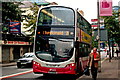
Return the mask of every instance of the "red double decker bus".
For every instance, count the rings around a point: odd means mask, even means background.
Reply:
[[[33,62],[33,72],[37,74],[41,73],[44,74],[78,74],[83,73],[84,70],[87,64],[88,58],[88,56],[91,50],[91,26],[88,22],[88,21],[83,18],[78,11],[74,9],[69,7],[59,6],[49,6],[42,8],[39,10],[37,24],[35,37],[34,44],[34,52],[35,54]]]

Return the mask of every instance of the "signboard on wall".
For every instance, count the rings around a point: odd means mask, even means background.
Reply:
[[[32,43],[20,41],[1,41],[0,45],[1,44],[6,45],[32,45]]]
[[[13,21],[11,21],[9,27],[9,33],[18,34],[22,33],[21,32],[21,23],[16,21],[11,22]]]

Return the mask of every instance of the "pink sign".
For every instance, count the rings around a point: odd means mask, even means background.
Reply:
[[[99,11],[100,9],[99,14],[101,16],[112,16],[112,0],[100,0],[99,5]]]

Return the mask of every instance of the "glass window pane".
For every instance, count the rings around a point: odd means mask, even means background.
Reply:
[[[45,8],[41,10],[39,16],[38,21],[38,25],[74,25],[74,11],[72,9],[66,8],[62,7],[64,8],[60,7],[52,7],[50,8]]]

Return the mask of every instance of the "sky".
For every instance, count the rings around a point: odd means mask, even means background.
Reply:
[[[61,5],[71,7],[77,9],[78,7],[80,11],[81,9],[84,13],[84,18],[90,22],[91,22],[91,19],[96,19],[97,17],[97,0],[46,0],[44,1],[51,2],[55,2],[59,4],[57,5]],[[112,0],[113,4],[113,6],[118,6],[118,3],[120,0]]]

